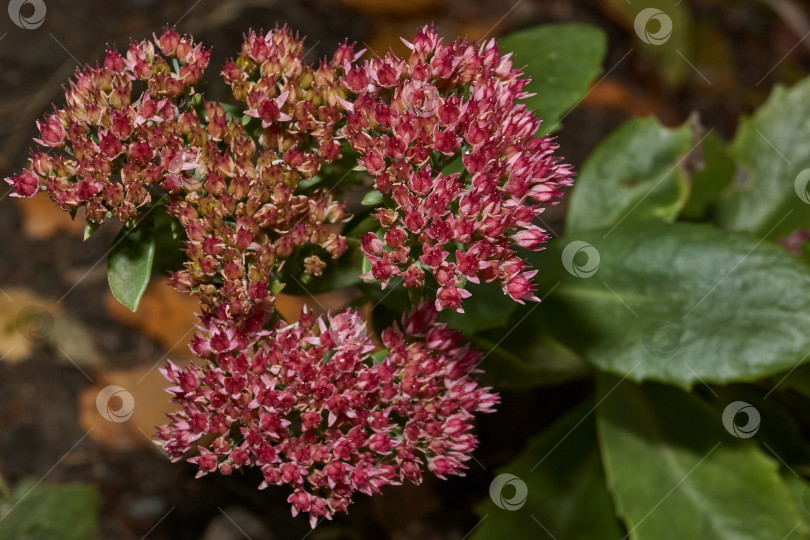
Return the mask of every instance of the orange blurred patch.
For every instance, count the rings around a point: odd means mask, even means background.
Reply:
[[[312,296],[297,296],[282,294],[277,295],[276,302],[276,309],[287,322],[296,322],[300,317],[301,311],[305,305],[317,316],[323,315],[328,311],[334,312],[343,308],[360,295],[359,291],[350,288]]]
[[[156,427],[166,423],[168,414],[178,407],[169,401],[171,396],[163,389],[171,385],[159,371],[160,364],[129,370],[110,370],[97,373],[94,383],[83,391],[79,397],[79,420],[82,427],[89,432],[91,438],[111,449],[121,451],[147,447],[157,448],[152,441]],[[188,365],[188,360],[174,362],[181,366]],[[107,390],[103,395],[102,390],[111,386],[120,387]]]
[[[198,320],[196,314],[200,308],[196,298],[176,291],[164,280],[158,280],[150,283],[135,314],[119,303],[110,292],[107,296],[105,302],[107,310],[114,318],[142,332],[167,350],[171,359],[177,356],[194,357],[187,346]],[[284,319],[293,323],[299,319],[301,311],[305,305],[317,316],[340,309],[359,296],[359,291],[350,288],[312,296],[303,295],[299,296],[283,294],[277,295],[275,308]]]
[[[48,238],[58,232],[63,231],[80,236],[84,234],[84,219],[71,219],[69,213],[62,210],[58,207],[47,197],[41,194],[30,198],[21,198],[16,201],[22,217],[22,223],[24,232],[28,237],[39,240]]]
[[[178,292],[164,280],[156,280],[149,285],[136,312],[132,312],[117,301],[109,290],[105,302],[107,311],[116,319],[139,330],[165,348],[172,359],[178,356],[194,357],[187,346],[198,320],[196,316],[199,306],[197,299],[189,295]]]
[[[636,96],[631,91],[621,80],[606,78],[591,88],[583,101],[584,105],[600,108],[625,112],[628,116],[647,116],[656,110],[655,102],[649,98]]]
[[[22,361],[28,358],[36,347],[47,347],[53,350],[55,361],[65,364],[72,364],[81,369],[94,368],[102,364],[103,360],[97,349],[91,332],[77,319],[64,312],[54,300],[41,297],[26,288],[19,287],[0,290],[0,360],[11,363]]]

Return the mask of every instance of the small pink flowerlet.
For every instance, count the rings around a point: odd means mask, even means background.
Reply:
[[[37,121],[36,124],[41,133],[41,138],[35,138],[34,141],[41,145],[56,148],[61,147],[64,143],[66,135],[65,129],[57,115],[52,115],[43,122]]]
[[[5,179],[6,182],[12,186],[14,191],[9,195],[12,197],[32,197],[39,191],[39,179],[35,174],[28,170],[25,170],[19,175],[11,177]]]
[[[375,177],[375,189],[388,196],[394,204],[375,214],[383,230],[383,237],[369,232],[361,247],[372,268],[363,278],[379,280],[384,288],[393,277],[402,276],[406,287],[423,287],[425,272],[431,272],[440,287],[436,301],[437,309],[462,310],[463,299],[470,295],[463,287],[464,281],[500,283],[505,293],[518,302],[536,299],[530,266],[516,255],[516,248],[539,250],[550,236],[532,222],[561,195],[560,187],[572,185],[573,172],[554,155],[558,145],[549,137],[535,137],[541,122],[522,102],[528,80],[514,67],[508,55],[500,55],[494,40],[478,44],[461,40],[446,45],[433,27],[424,27],[408,46],[412,52],[405,60],[390,54],[347,67],[342,81],[348,94],[347,123],[340,133],[358,154],[357,164]]]
[[[443,479],[448,475],[462,475],[478,440],[472,433],[473,412],[492,412],[499,398],[487,388],[480,388],[471,377],[481,356],[478,351],[463,343],[461,335],[436,321],[437,313],[431,303],[423,303],[396,325],[382,331],[381,340],[387,351],[380,362],[371,355],[375,347],[358,312],[349,309],[316,320],[306,310],[297,324],[276,323],[271,331],[256,331],[257,326],[207,318],[202,321],[207,330],[196,336],[192,350],[206,360],[206,366],[192,365],[182,370],[170,362],[161,372],[173,385],[167,389],[181,408],[157,434],[160,446],[174,461],[184,459],[198,466],[198,477],[216,471],[228,475],[243,467],[259,467],[265,479],[261,486],[286,485],[293,491],[288,499],[294,515],[308,513],[313,528],[320,518],[330,519],[335,512],[345,512],[355,493],[374,494],[387,484],[421,483],[425,468]]]

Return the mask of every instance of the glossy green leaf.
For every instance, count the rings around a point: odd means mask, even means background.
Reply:
[[[150,280],[155,254],[155,238],[151,222],[144,221],[133,228],[123,228],[116,237],[107,259],[108,280],[111,291],[117,300],[132,311],[136,311],[141,298]]]
[[[537,309],[533,324],[551,334],[596,367],[635,380],[656,380],[687,388],[699,382],[724,384],[759,380],[807,361],[810,347],[810,296],[797,292],[810,290],[810,270],[779,247],[741,233],[728,233],[708,226],[651,222],[635,227],[590,231],[553,241],[547,251],[533,259],[544,275],[543,285],[553,290]]]
[[[317,186],[323,182],[324,178],[321,174],[317,174],[312,177],[308,179],[304,179],[300,181],[296,187],[297,191],[304,191],[310,188]]]
[[[285,290],[287,284],[276,281],[271,281],[269,286],[270,288],[270,292],[272,295],[276,295]]]
[[[538,26],[507,35],[500,42],[502,50],[514,52],[513,66],[525,68],[524,73],[532,79],[525,91],[537,94],[528,99],[528,106],[538,112],[543,121],[540,132],[547,133],[555,131],[564,115],[584,98],[591,83],[601,71],[607,44],[606,34],[598,27],[577,23],[563,23]]]
[[[383,200],[383,195],[381,192],[372,189],[362,198],[361,204],[368,206],[374,206],[380,204]]]
[[[361,262],[361,275],[364,275],[372,271],[372,266],[371,261],[369,261],[363,254]],[[370,279],[364,279],[363,281],[367,283],[375,283],[376,285],[376,280]]]
[[[99,229],[100,225],[99,223],[87,221],[85,224],[83,239],[85,241],[87,240]]]
[[[91,540],[96,537],[99,507],[99,498],[95,487],[89,484],[37,485],[32,481],[19,484],[14,493],[14,500],[0,509],[0,538],[7,539],[52,540]]]
[[[630,119],[598,145],[585,162],[575,182],[566,222],[566,231],[570,233],[581,230],[612,226],[618,224],[627,225],[654,217],[672,221],[677,217],[686,200],[688,192],[688,181],[678,163],[693,145],[692,129],[687,125],[674,129],[665,128],[654,117]]]
[[[776,87],[765,104],[752,116],[741,124],[730,148],[731,155],[739,165],[734,187],[718,206],[717,219],[720,226],[732,230],[749,231],[759,237],[778,238],[800,228],[810,228],[810,171],[801,174],[810,167],[810,146],[807,141],[810,130],[810,77],[791,88]]]
[[[607,481],[618,511],[628,530],[629,538],[639,540],[681,540],[687,538],[733,538],[737,540],[805,538],[809,532],[787,487],[780,478],[778,461],[765,455],[753,440],[736,438],[724,429],[720,410],[712,409],[696,398],[672,387],[651,384],[640,386],[608,376],[600,376],[598,384],[597,426]]]
[[[472,536],[472,540],[515,538],[589,540],[597,538],[605,540],[622,538],[621,528],[615,517],[612,501],[606,488],[604,472],[598,450],[591,402],[586,402],[566,415],[543,433],[530,440],[518,457],[494,472],[495,478],[511,480],[507,483],[499,482],[490,488],[491,497],[477,507],[477,512],[484,520]],[[521,498],[520,484],[525,485],[525,499]]]

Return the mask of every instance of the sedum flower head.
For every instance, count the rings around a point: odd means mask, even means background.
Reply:
[[[424,27],[409,46],[412,55],[402,60],[391,53],[353,66],[347,62],[342,80],[351,95],[346,106],[351,110],[342,133],[358,155],[358,164],[375,177],[375,188],[389,200],[376,214],[381,230],[367,233],[361,246],[372,267],[364,277],[379,280],[384,288],[393,276],[402,276],[406,287],[421,287],[429,272],[438,286],[436,309],[450,308],[461,312],[462,299],[470,295],[463,287],[465,282],[496,282],[515,301],[536,300],[531,279],[537,272],[516,254],[516,247],[538,250],[550,237],[532,221],[561,194],[558,188],[572,184],[572,172],[555,154],[557,146],[551,138],[536,136],[541,120],[520,101],[530,95],[523,91],[529,80],[513,67],[509,55],[501,56],[493,40],[477,45],[462,40],[445,45],[433,28]]]
[[[41,190],[47,191],[53,201],[65,210],[74,211],[84,206],[88,222],[101,223],[111,214],[126,222],[132,222],[138,214],[138,209],[152,201],[151,186],[160,185],[170,189],[174,180],[170,174],[172,156],[186,147],[187,141],[181,122],[190,123],[191,104],[195,94],[194,85],[199,82],[209,61],[210,52],[188,37],[168,29],[158,38],[131,44],[124,56],[110,48],[102,65],[77,71],[75,79],[65,89],[66,105],[36,123],[41,135],[33,140],[41,147],[33,151],[28,169],[19,175],[5,180],[15,188],[12,196],[31,197]]]
[[[305,311],[296,324],[276,323],[271,330],[259,330],[261,325],[237,327],[230,323],[219,325],[209,320],[209,327],[198,335],[192,348],[207,363],[181,369],[170,362],[162,372],[175,385],[167,389],[182,407],[157,434],[164,451],[175,460],[186,458],[198,467],[198,477],[216,471],[228,475],[241,467],[257,466],[265,477],[261,486],[288,485],[293,515],[308,512],[313,528],[321,516],[330,519],[334,512],[345,512],[355,493],[375,494],[384,486],[408,481],[419,484],[426,468],[441,478],[462,472],[477,442],[471,431],[474,412],[491,412],[498,399],[488,388],[480,388],[469,375],[481,354],[463,343],[460,334],[437,322],[433,304],[425,303],[403,318],[401,327],[395,325],[381,333],[385,351],[377,356],[361,315],[351,309],[317,319]]]

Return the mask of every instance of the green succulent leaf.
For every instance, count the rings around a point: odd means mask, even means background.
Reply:
[[[85,224],[83,239],[85,241],[89,239],[92,235],[96,233],[100,226],[99,223],[87,221]]]
[[[222,106],[228,119],[238,119],[243,117],[244,111],[243,107],[228,103],[221,103],[217,103]]]
[[[472,341],[482,351],[483,355],[480,367],[484,372],[484,377],[500,388],[524,388],[538,386],[558,385],[573,379],[581,378],[590,374],[591,368],[579,355],[534,323],[534,319],[528,317],[523,322],[510,327],[514,332],[500,330],[472,337]]]
[[[688,124],[672,130],[663,126],[654,118],[632,118],[612,133],[596,147],[584,164],[575,182],[566,221],[567,233],[617,225],[630,225],[652,218],[674,221],[687,199],[689,187],[688,180],[679,164],[693,145],[692,129]]]
[[[552,290],[529,319],[538,332],[547,332],[597,368],[638,381],[654,380],[688,388],[699,382],[710,383],[750,382],[782,372],[807,361],[810,348],[810,297],[796,292],[810,290],[810,270],[779,247],[744,234],[724,232],[705,225],[673,224],[651,221],[640,226],[589,231],[551,241],[549,249],[533,259],[544,275],[543,285]]]
[[[765,538],[806,538],[809,531],[779,473],[779,461],[765,455],[753,440],[733,437],[724,427],[721,411],[713,409],[693,396],[671,387],[649,384],[641,386],[603,374],[598,379],[597,427],[608,486],[613,496],[618,513],[627,527],[629,538],[636,540],[680,540],[684,538],[728,538],[757,540]]]
[[[742,122],[731,144],[730,153],[738,165],[737,177],[727,196],[719,203],[717,210],[717,222],[723,228],[750,232],[760,237],[776,239],[798,229],[810,229],[810,147],[807,143],[807,137],[810,132],[810,77],[790,88],[776,87],[765,104],[751,117]]]
[[[537,94],[527,100],[528,107],[537,111],[543,121],[539,134],[550,133],[558,129],[562,118],[584,98],[591,83],[601,71],[607,47],[607,39],[605,33],[597,27],[579,23],[564,23],[538,26],[507,35],[500,42],[502,50],[514,52],[513,66],[525,67],[524,73],[532,79],[525,91]]]
[[[381,203],[384,197],[382,193],[376,190],[372,189],[362,198],[361,204],[368,206],[375,206]]]
[[[107,273],[109,285],[113,294],[118,301],[132,311],[136,311],[142,296],[150,280],[155,256],[155,236],[151,220],[145,220],[131,228],[122,228],[116,237],[107,259]]]

